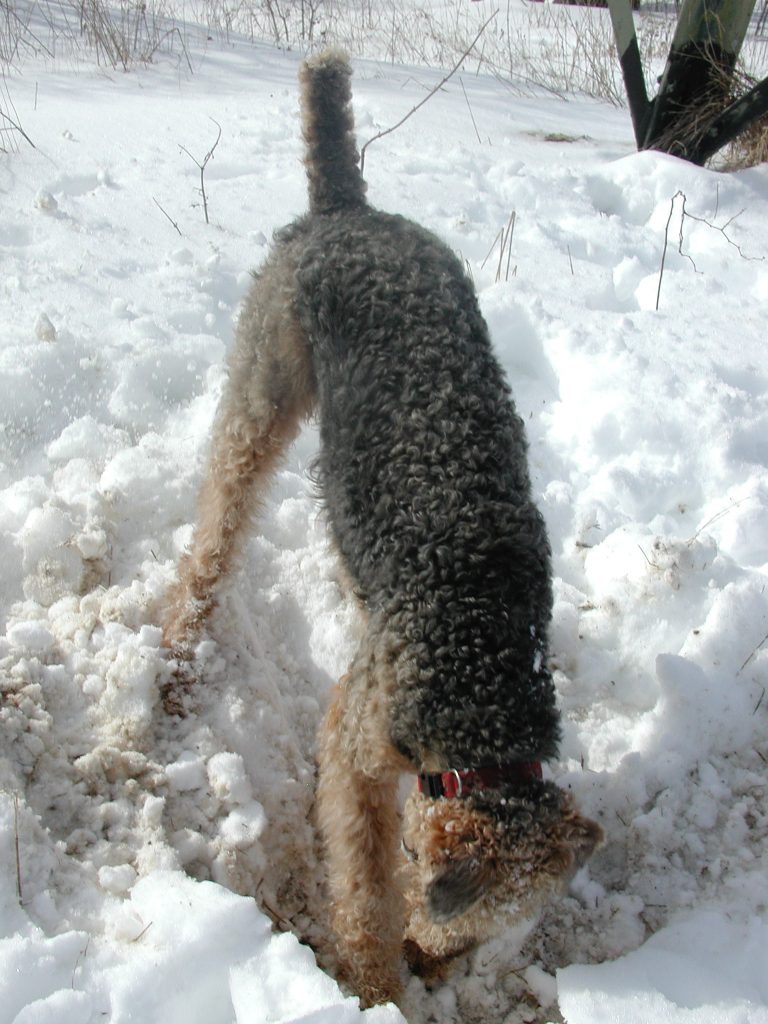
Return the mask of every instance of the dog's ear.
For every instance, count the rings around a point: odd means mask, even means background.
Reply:
[[[547,861],[547,869],[551,875],[561,875],[570,878],[585,864],[604,837],[603,829],[596,822],[573,811],[569,811],[564,818],[558,841]]]
[[[492,884],[494,872],[493,868],[488,861],[473,856],[448,861],[428,884],[426,891],[426,905],[429,916],[434,923],[442,924],[467,911],[479,900]]]
[[[577,814],[571,825],[569,840],[573,852],[576,870],[583,866],[592,855],[595,849],[603,842],[604,836],[603,830],[597,822]]]

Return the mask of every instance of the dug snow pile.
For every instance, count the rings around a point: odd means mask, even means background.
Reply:
[[[170,670],[158,628],[159,601],[191,532],[197,483],[239,300],[273,230],[305,209],[294,55],[234,45],[194,55],[195,75],[160,66],[110,78],[95,69],[27,65],[13,93],[25,129],[38,146],[1,159],[0,344],[0,1022],[9,1024],[353,1022],[362,1012],[316,964],[309,946],[322,929],[322,877],[312,820],[315,733],[328,692],[354,650],[355,616],[339,587],[320,511],[305,473],[316,443],[310,427],[278,476],[267,507],[197,655],[196,710],[182,721],[163,715],[158,696]],[[419,220],[445,238],[465,259],[530,435],[533,484],[550,529],[557,580],[552,653],[566,730],[560,759],[549,770],[606,829],[606,845],[526,938],[509,932],[460,964],[452,981],[431,994],[412,979],[402,1010],[410,1022],[570,1022],[764,1022],[767,1018],[766,760],[768,756],[768,373],[765,360],[765,304],[768,297],[768,168],[723,175],[632,148],[628,115],[587,101],[513,96],[495,80],[468,76],[452,79],[414,118],[367,150],[366,171],[372,203]],[[400,119],[441,77],[440,73],[362,62],[356,66],[355,105],[361,142]],[[215,119],[223,132],[205,178],[210,226],[200,210],[199,171],[180,146],[202,158],[216,136]],[[363,1012],[372,1024],[403,1020],[392,1006]]]

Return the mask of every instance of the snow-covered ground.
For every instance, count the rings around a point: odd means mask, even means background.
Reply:
[[[159,600],[190,533],[200,468],[239,299],[274,230],[306,207],[295,85],[299,57],[257,45],[192,49],[194,76],[168,64],[112,75],[89,65],[26,63],[12,91],[25,129],[37,146],[0,158],[0,905],[0,1024],[169,1024],[346,1023],[362,1012],[317,966],[308,945],[322,929],[320,870],[312,821],[314,736],[330,684],[345,670],[353,647],[354,614],[340,593],[320,514],[304,472],[316,445],[310,428],[297,444],[198,654],[197,710],[182,722],[164,717],[157,696],[170,671],[157,626]],[[549,770],[606,829],[607,843],[525,940],[506,934],[461,963],[451,982],[431,995],[412,979],[402,1009],[409,1021],[594,1024],[756,1024],[768,1021],[768,875],[766,871],[768,712],[768,372],[765,355],[768,278],[768,166],[726,176],[633,148],[629,115],[591,101],[515,96],[498,81],[466,74],[453,79],[401,128],[369,147],[365,169],[372,203],[416,218],[449,241],[467,263],[529,432],[534,486],[550,528],[557,580],[552,652],[565,723],[562,757]],[[441,72],[358,61],[353,89],[360,141],[394,123],[440,79]],[[204,174],[211,222],[203,221],[194,156],[201,160],[217,135],[223,136]],[[364,1012],[372,1024],[403,1020],[394,1006]],[[493,241],[516,213],[508,260]]]

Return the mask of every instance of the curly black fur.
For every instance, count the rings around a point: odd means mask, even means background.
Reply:
[[[516,413],[471,284],[455,254],[430,232],[403,218],[371,209],[356,186],[345,208],[319,215],[317,209],[280,233],[283,244],[301,240],[302,252],[296,272],[295,310],[310,342],[318,391],[321,446],[317,472],[334,539],[363,600],[372,611],[382,614],[401,643],[397,668],[398,686],[391,710],[391,738],[398,749],[419,765],[426,750],[452,768],[555,755],[559,736],[554,690],[546,662],[551,600],[549,548],[542,517],[532,502],[523,425]],[[348,153],[352,121],[347,80],[343,94]]]
[[[183,660],[213,606],[216,585],[233,565],[270,477],[305,417],[318,412],[321,442],[316,472],[336,547],[367,614],[357,653],[333,693],[318,739],[317,814],[325,845],[332,924],[337,938],[340,973],[367,1004],[395,999],[400,989],[399,959],[405,934],[410,964],[432,976],[504,921],[529,916],[589,855],[602,834],[551,782],[509,780],[453,801],[412,793],[402,814],[409,847],[415,854],[401,901],[394,881],[401,821],[396,792],[402,771],[430,772],[551,759],[557,752],[559,726],[553,683],[546,663],[551,603],[550,554],[543,521],[532,501],[524,433],[469,279],[451,249],[414,223],[370,208],[356,157],[347,59],[329,50],[301,66],[302,110],[311,211],[281,231],[246,295],[228,362],[229,376],[217,413],[193,540],[167,598],[163,640]],[[176,681],[164,698],[169,711],[181,706]]]
[[[307,151],[306,164],[311,212],[320,214],[363,204],[366,187],[358,166],[351,105],[350,68],[343,54],[330,49],[307,61],[299,71],[304,100],[304,116],[303,133]]]

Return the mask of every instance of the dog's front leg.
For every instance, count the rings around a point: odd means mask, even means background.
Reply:
[[[338,686],[323,725],[320,740],[320,775],[318,793],[319,821],[325,844],[331,900],[331,921],[338,942],[339,975],[360,997],[364,1006],[398,1000],[401,991],[400,958],[404,921],[403,901],[395,880],[399,830],[397,803],[398,768],[386,756],[386,745],[378,735],[371,740],[364,700],[370,689],[354,670]]]

